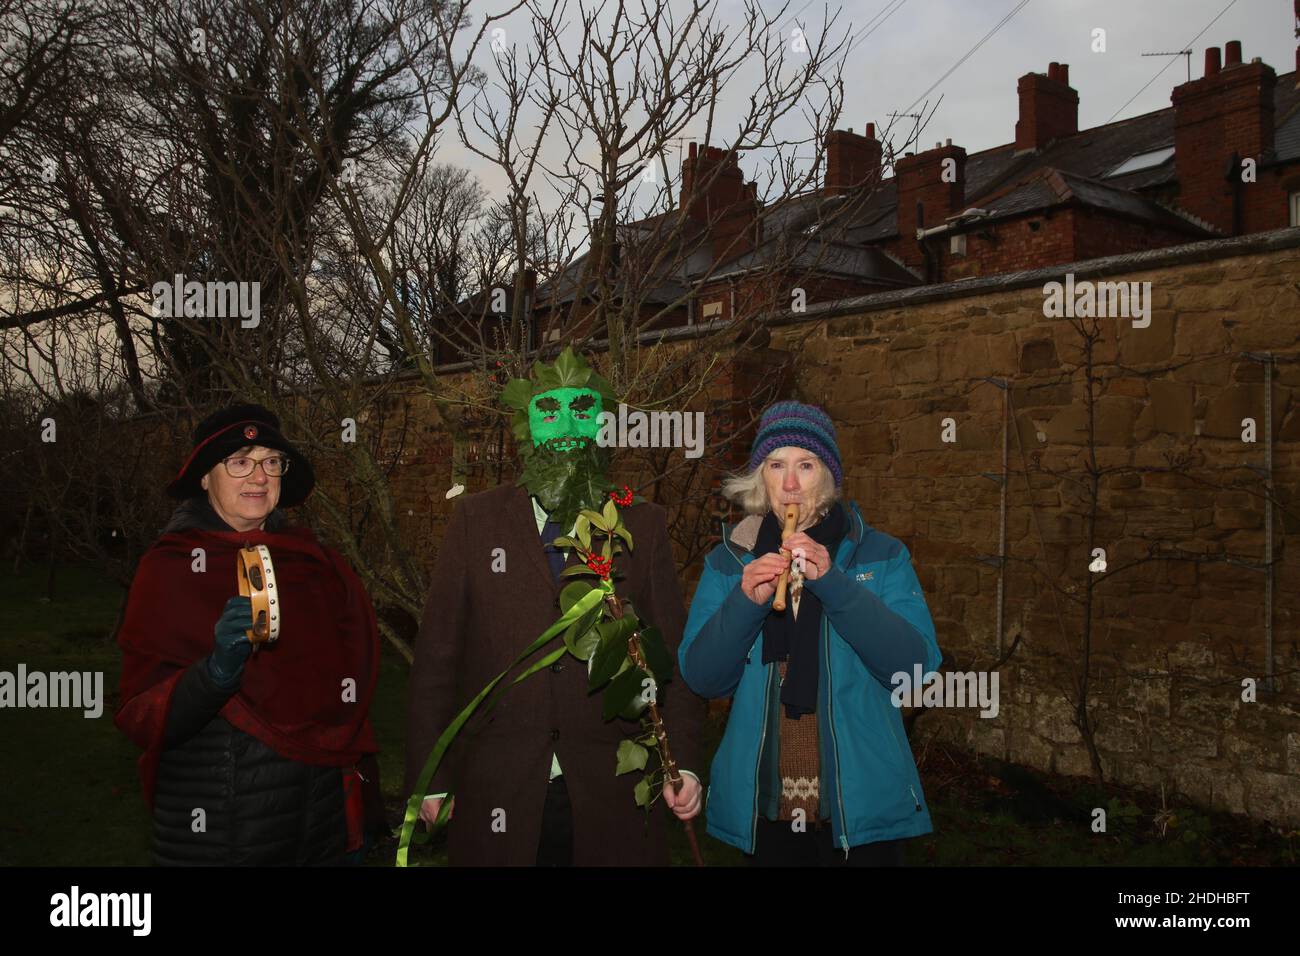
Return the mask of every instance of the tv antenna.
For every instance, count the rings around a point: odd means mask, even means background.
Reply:
[[[696,140],[696,137],[688,136],[679,136],[664,139],[664,143],[675,143],[677,148],[678,158],[678,168],[680,168],[682,163],[682,156],[684,144]]]
[[[1185,57],[1187,72],[1187,81],[1190,82],[1190,68],[1191,58],[1193,50],[1181,50],[1179,51],[1141,53],[1140,56],[1144,57],[1181,55]]]

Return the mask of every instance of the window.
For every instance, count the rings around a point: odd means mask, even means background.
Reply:
[[[1156,167],[1164,163],[1174,155],[1174,147],[1170,145],[1158,149],[1133,155],[1105,174],[1105,178],[1123,175],[1137,171]]]
[[[1290,215],[1289,224],[1293,227],[1300,226],[1300,191],[1290,193]]]

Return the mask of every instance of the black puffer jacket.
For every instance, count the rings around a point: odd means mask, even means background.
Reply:
[[[159,763],[154,798],[154,862],[159,865],[335,865],[344,862],[347,838],[342,773],[338,767],[313,766],[282,757],[265,744],[219,717],[219,712],[234,691],[224,691],[210,680],[205,657],[192,664],[177,683],[167,714],[163,752]],[[179,507],[163,533],[193,527],[223,530],[227,528],[205,500],[195,499]],[[284,523],[278,511],[271,514],[266,529],[275,530]]]
[[[236,728],[216,714],[230,695],[216,687],[207,675],[205,658],[190,667],[177,685],[168,714],[165,749],[159,763],[154,802],[154,863],[160,865],[334,865],[343,863],[347,830],[340,768],[317,767],[286,759],[257,739]]]

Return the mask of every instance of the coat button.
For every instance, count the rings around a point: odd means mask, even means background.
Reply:
[[[559,729],[553,729],[551,732],[551,739],[554,741],[558,740],[560,736],[560,732]]]
[[[558,662],[553,663],[550,668],[553,673],[560,673],[564,667],[564,662]]]

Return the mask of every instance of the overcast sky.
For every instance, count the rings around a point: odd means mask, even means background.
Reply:
[[[1280,74],[1294,71],[1296,43],[1291,0],[1119,0],[1031,0],[928,96],[932,104],[942,93],[940,108],[921,138],[922,149],[948,137],[971,153],[1012,141],[1018,108],[1017,77],[1031,71],[1045,73],[1051,60],[1070,64],[1070,83],[1080,94],[1080,129],[1168,107],[1172,88],[1187,79],[1186,57],[1143,57],[1139,54],[1193,48],[1191,78],[1203,75],[1204,48],[1240,39],[1245,62],[1259,56]],[[861,132],[868,121],[883,129],[891,111],[917,112],[916,100],[1004,17],[1020,5],[1020,0],[848,0],[842,5],[837,30],[848,29],[857,38],[843,75],[848,95],[840,125]],[[505,182],[500,173],[462,148],[451,129],[439,151],[439,159],[469,168],[495,194]],[[823,0],[793,0],[782,23],[784,36],[797,25],[812,33],[820,28],[827,8]],[[741,107],[756,87],[743,72],[721,95],[723,118]],[[736,0],[720,0],[716,7],[718,20],[738,28],[745,7]],[[518,14],[504,25],[508,41],[527,44],[531,32]],[[777,131],[792,135],[807,131],[807,122],[795,114]],[[492,75],[496,72],[486,47],[474,60]],[[1105,30],[1105,52],[1092,52],[1096,28]],[[758,175],[758,162],[740,162],[749,179]],[[552,153],[563,141],[552,136],[542,154]],[[1128,102],[1167,63],[1169,67],[1132,101]],[[675,13],[688,9],[685,3],[669,0]],[[1192,39],[1222,12],[1202,38]],[[703,134],[702,119],[687,132]],[[669,166],[675,172],[679,162],[673,154]]]

